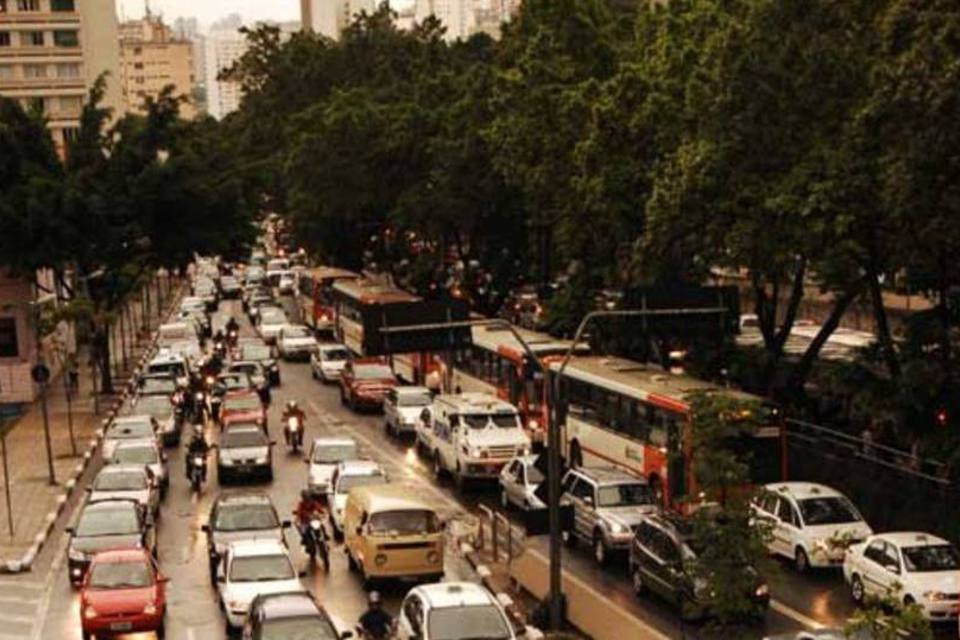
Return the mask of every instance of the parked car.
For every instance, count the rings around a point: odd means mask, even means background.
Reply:
[[[578,467],[568,471],[562,482],[561,505],[573,505],[574,515],[574,525],[572,530],[563,532],[565,540],[572,545],[578,538],[592,546],[595,561],[601,565],[606,564],[612,552],[627,552],[633,540],[635,528],[645,516],[657,512],[655,494],[646,480],[614,467]]]
[[[285,324],[279,330],[276,339],[279,354],[285,361],[298,360],[308,361],[317,348],[317,341],[310,329],[304,325],[296,324]]]
[[[340,392],[341,402],[357,412],[360,408],[381,410],[386,391],[398,385],[397,379],[389,366],[379,359],[358,359],[346,363],[342,370],[340,380]]]
[[[94,555],[99,551],[118,548],[140,548],[149,550],[156,558],[156,537],[152,519],[148,513],[135,500],[123,499],[117,499],[90,503],[83,506],[80,512],[75,525],[69,526],[66,530],[70,537],[67,550],[69,578],[74,586],[81,585]]]
[[[337,467],[342,461],[358,459],[358,447],[356,441],[350,437],[323,437],[314,439],[311,445],[309,454],[305,460],[308,467],[308,489],[312,492],[318,494],[326,494],[329,489],[331,480]]]
[[[166,455],[161,449],[155,439],[140,439],[121,442],[115,449],[110,461],[111,464],[133,464],[147,467],[159,485],[162,498],[168,488],[169,480]]]
[[[699,619],[710,614],[705,595],[706,584],[695,573],[696,559],[711,543],[708,532],[697,531],[694,519],[669,513],[644,515],[635,529],[636,533],[630,548],[629,569],[634,591],[638,597],[652,592],[678,608],[683,619]],[[769,588],[754,566],[742,562],[739,571],[747,577],[744,597],[755,605],[754,617],[763,617],[769,604],[770,596]]]
[[[401,640],[467,640],[479,638],[487,638],[501,640],[517,640],[514,628],[498,600],[483,586],[467,582],[448,582],[418,586],[408,592],[401,605],[397,625],[397,637]]]
[[[317,638],[325,640],[332,640],[351,637],[349,633],[341,633],[337,631],[329,615],[307,592],[287,592],[281,593],[262,594],[255,597],[251,603],[243,633],[243,640],[271,640],[281,638]]]
[[[101,452],[103,462],[109,463],[113,457],[114,451],[121,442],[148,439],[156,439],[159,432],[159,426],[154,418],[148,415],[130,415],[115,418],[107,427],[102,441]]]
[[[165,639],[166,593],[167,577],[162,574],[153,557],[143,549],[122,549],[99,552],[94,556],[82,585],[80,597],[80,613],[82,637],[86,640],[109,635],[148,632],[154,632],[159,640]]]
[[[219,482],[224,485],[229,481],[234,482],[241,478],[273,480],[273,472],[271,447],[272,443],[258,424],[245,424],[239,423],[225,426],[221,436],[217,451],[217,469]]]
[[[294,568],[285,545],[275,540],[248,539],[228,544],[217,574],[218,599],[225,614],[228,634],[244,626],[251,603],[257,596],[275,593],[305,591],[300,582],[298,573]]]
[[[843,566],[844,577],[854,601],[861,605],[869,595],[883,597],[893,593],[905,603],[918,605],[930,621],[957,620],[960,603],[960,557],[956,548],[949,542],[932,534],[917,532],[891,532],[871,536],[846,550]]]
[[[540,509],[546,508],[546,504],[536,495],[536,491],[545,479],[543,473],[536,467],[537,455],[527,455],[516,457],[504,466],[499,478],[501,505],[505,509],[512,505],[525,510]]]
[[[349,351],[344,345],[337,343],[324,343],[318,345],[317,349],[310,356],[311,373],[314,379],[318,379],[325,383],[339,380],[343,369],[350,357]]]
[[[769,483],[751,506],[754,519],[773,529],[767,549],[772,553],[792,560],[797,571],[802,573],[810,568],[839,567],[843,564],[847,547],[864,541],[873,532],[854,505],[840,492],[821,484],[798,482]]]
[[[215,581],[217,567],[229,543],[235,541],[254,538],[284,541],[283,531],[291,526],[290,520],[280,520],[273,502],[267,494],[259,492],[244,491],[240,492],[221,493],[213,503],[207,522],[201,526],[201,530],[206,534],[211,583]]]
[[[375,462],[367,460],[348,460],[340,463],[335,470],[330,482],[328,493],[328,503],[330,507],[330,521],[335,534],[339,536],[342,532],[344,510],[349,492],[356,487],[383,484],[389,482],[385,471]]]
[[[399,436],[406,434],[416,435],[416,426],[425,407],[432,406],[433,396],[429,388],[418,386],[397,386],[386,391],[383,404],[385,419],[385,428],[388,434]]]
[[[158,484],[147,466],[132,464],[133,465],[117,464],[103,467],[98,473],[88,489],[88,502],[95,502],[113,499],[133,499],[151,514],[156,515],[159,509],[160,498]]]

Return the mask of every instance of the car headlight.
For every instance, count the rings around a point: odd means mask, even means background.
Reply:
[[[629,528],[624,525],[619,523],[614,522],[608,524],[612,533],[617,534],[625,534],[629,532]]]
[[[155,604],[149,603],[144,606],[143,613],[145,615],[155,615],[157,611]]]
[[[260,465],[267,464],[268,460],[267,456],[260,456],[262,457],[257,457],[255,460],[255,464],[256,464]]]
[[[78,562],[82,562],[86,560],[86,555],[84,552],[77,550],[71,547],[68,552],[69,559]]]
[[[814,542],[813,549],[815,553],[826,554],[829,550],[829,546],[826,540],[820,539]]]
[[[219,463],[223,466],[233,466],[234,462],[232,459],[228,458],[221,458]]]
[[[935,591],[928,591],[923,594],[924,598],[930,601],[939,601],[946,600],[946,594],[940,591],[933,590]]]
[[[769,596],[769,588],[767,584],[760,584],[756,589],[754,595],[759,598],[763,598]]]
[[[97,617],[98,613],[94,607],[89,605],[84,608],[84,617],[87,619],[93,619]]]
[[[538,429],[540,425],[539,426],[539,421],[535,419],[532,419],[528,421],[528,428],[534,430]]]

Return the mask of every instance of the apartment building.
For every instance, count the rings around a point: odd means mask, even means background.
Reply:
[[[303,29],[317,33],[333,39],[338,39],[343,31],[354,19],[356,15],[362,12],[373,13],[378,3],[374,0],[301,0],[301,22]]]
[[[81,109],[89,89],[100,74],[109,72],[103,104],[119,116],[123,106],[120,85],[120,60],[115,0],[0,0],[0,95],[19,99],[25,107],[41,109],[48,119],[54,141],[62,154],[65,141],[77,132]]]
[[[190,100],[195,84],[193,53],[193,43],[188,40],[177,38],[169,26],[165,25],[159,17],[147,14],[144,18],[122,23],[118,29],[121,48],[121,70],[122,90],[126,112],[143,112],[144,100],[148,97],[157,98],[165,87],[174,86],[174,96],[187,96],[189,100],[181,105],[180,113],[183,118],[193,118],[197,111],[194,102]]]
[[[242,95],[241,87],[238,83],[221,79],[220,72],[231,67],[247,50],[248,44],[244,36],[236,30],[210,30],[205,40],[206,86],[207,109],[209,114],[219,120],[239,108]]]

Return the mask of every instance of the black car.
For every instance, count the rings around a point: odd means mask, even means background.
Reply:
[[[708,535],[696,535],[694,519],[667,513],[645,515],[635,528],[635,536],[630,548],[629,567],[635,594],[640,596],[650,592],[679,607],[683,619],[697,619],[709,615],[708,604],[703,602],[702,588],[689,569],[695,564],[697,556],[709,545]],[[756,616],[762,616],[769,604],[769,588],[755,568],[745,563],[742,569],[751,576],[748,596],[756,605]]]
[[[251,604],[243,634],[245,640],[265,640],[269,638],[308,638],[320,640],[334,640],[351,637],[350,632],[338,633],[326,611],[318,605],[310,594],[305,592],[290,592],[286,593],[264,594],[255,597]]]
[[[81,584],[92,559],[97,552],[109,549],[134,547],[150,549],[152,554],[156,557],[156,537],[152,518],[146,509],[133,499],[111,499],[87,503],[83,508],[75,525],[66,529],[70,537],[68,548],[68,570],[71,583],[76,587]]]

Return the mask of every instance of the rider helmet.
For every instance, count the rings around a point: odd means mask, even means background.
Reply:
[[[288,410],[292,411],[297,409],[297,402],[294,400],[289,400],[286,405]]]

